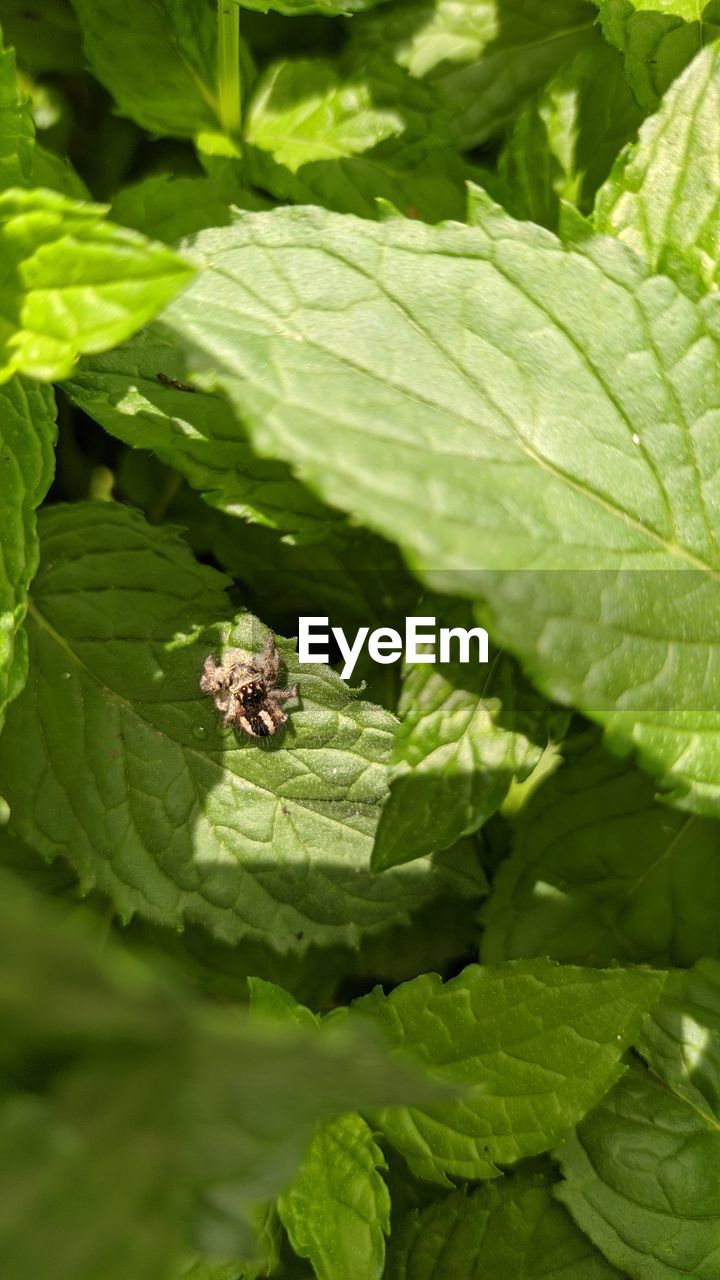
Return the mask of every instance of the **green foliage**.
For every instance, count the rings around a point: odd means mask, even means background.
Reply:
[[[379,989],[355,1002],[355,1011],[378,1022],[393,1045],[412,1051],[441,1078],[467,1088],[462,1099],[425,1108],[397,1109],[374,1115],[379,1129],[401,1152],[417,1176],[448,1185],[451,1177],[471,1179],[496,1177],[498,1166],[549,1150],[561,1130],[571,1127],[622,1072],[620,1056],[636,1035],[642,1014],[657,998],[664,984],[662,975],[630,970],[583,970],[539,960],[513,962],[499,969],[470,966],[444,986],[434,974],[423,975],[384,996]]]
[[[710,1280],[720,1275],[720,874],[720,567],[719,4],[714,0],[13,0],[4,0],[0,57],[0,1173],[0,1275],[8,1280]],[[487,634],[488,662],[454,648],[400,652],[408,617]],[[285,715],[251,673],[272,636]],[[331,633],[323,660],[308,663],[295,640],[305,617]],[[204,665],[211,654],[229,674],[214,706]],[[360,655],[348,685],[338,656],[359,630]]]
[[[564,1275],[575,1280],[619,1280],[620,1274],[578,1229],[569,1214],[552,1198],[552,1179],[545,1173],[531,1173],[491,1182],[469,1193],[456,1192],[422,1210],[413,1210],[404,1218],[392,1240],[387,1271],[388,1280],[475,1280],[481,1263],[483,1280],[547,1280]]]
[[[686,1273],[701,1280],[710,1280],[720,1265],[719,1101],[720,1041],[720,965],[708,959],[687,973],[674,975],[638,1046],[648,1068],[630,1070],[558,1154],[567,1180],[557,1190],[578,1223],[613,1262],[638,1276],[668,1277]]]

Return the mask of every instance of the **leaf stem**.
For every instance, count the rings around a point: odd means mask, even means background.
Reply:
[[[218,0],[217,86],[220,121],[223,131],[231,136],[239,136],[242,120],[242,104],[240,58],[240,28],[239,5],[231,0]]]

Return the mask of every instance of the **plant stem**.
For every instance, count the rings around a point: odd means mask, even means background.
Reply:
[[[217,84],[220,122],[224,132],[232,136],[238,136],[241,130],[242,110],[242,97],[241,93],[239,7],[233,0],[218,0]]]

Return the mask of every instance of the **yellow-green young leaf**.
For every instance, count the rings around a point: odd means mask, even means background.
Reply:
[[[490,667],[465,663],[408,666],[404,675],[398,711],[401,721],[394,745],[389,798],[382,811],[373,854],[373,865],[380,870],[450,846],[463,836],[475,831],[500,807],[515,776],[524,779],[540,758],[542,748],[524,735],[543,732],[522,707],[523,693],[530,712],[530,697],[518,688],[518,676],[511,663],[498,656]],[[472,626],[464,608],[451,618],[441,617],[442,624]],[[546,706],[539,697],[533,698],[540,715]]]
[[[376,1020],[392,1046],[418,1059],[438,1078],[467,1089],[462,1100],[409,1109],[399,1108],[372,1114],[373,1123],[401,1153],[417,1176],[448,1185],[450,1178],[476,1179],[497,1177],[498,1167],[547,1150],[577,1122],[622,1074],[622,1055],[637,1033],[643,1016],[661,993],[666,975],[636,970],[593,970],[559,966],[544,958],[492,967],[470,966],[444,985],[436,974],[427,974],[401,985],[385,996],[380,988],[354,1002],[355,1013]]]
[[[583,0],[556,0],[541,7],[533,0],[408,0],[404,3],[383,6],[365,18],[355,18],[351,31],[353,45],[387,51],[414,77],[431,81],[452,113],[452,130],[455,141],[463,148],[472,148],[498,133],[515,110],[563,64],[584,48],[596,43],[593,9]]]
[[[54,472],[55,406],[52,390],[18,376],[0,387],[0,489],[2,508],[0,523],[0,729],[3,725],[5,706],[22,690],[27,674],[27,646],[24,628],[28,589],[38,565],[39,553],[35,510],[47,493]]]
[[[695,302],[611,237],[589,237],[574,247],[478,198],[473,227],[424,225],[398,219],[378,224],[316,210],[287,209],[240,217],[233,227],[201,234],[192,244],[207,264],[194,285],[169,308],[164,319],[192,354],[192,365],[225,388],[259,452],[285,461],[327,500],[397,543],[434,588],[483,598],[483,615],[492,639],[520,656],[532,677],[557,701],[575,705],[603,724],[618,750],[632,748],[681,805],[720,813],[720,712],[715,694],[720,636],[720,448],[720,318],[712,298]]]
[[[565,1179],[555,1190],[582,1229],[593,1239],[611,1261],[639,1280],[678,1280],[679,1275],[698,1280],[715,1280],[720,1268],[720,963],[707,959],[688,972],[672,975],[637,1044],[649,1070],[631,1069],[558,1152]]]
[[[385,1237],[390,1231],[390,1197],[381,1173],[385,1160],[368,1124],[359,1115],[350,1113],[322,1126],[311,1142],[298,1172],[290,1185],[279,1198],[278,1210],[295,1252],[310,1261],[318,1280],[381,1280],[385,1258]]]
[[[2,43],[2,33],[0,29],[0,190],[27,184],[30,180],[34,139],[34,128],[30,111],[29,101],[21,96],[16,79],[15,52],[11,49],[4,49]]]
[[[385,1280],[514,1280],[622,1280],[621,1273],[608,1263],[552,1195],[552,1178],[541,1172],[510,1175],[469,1192],[458,1191],[420,1210],[411,1210],[392,1233]]]
[[[483,915],[482,957],[487,963],[546,954],[561,962],[603,965],[614,961],[686,966],[703,956],[720,956],[720,936],[716,925],[720,911],[720,829],[715,821],[672,810],[656,801],[653,784],[644,774],[612,758],[593,741],[575,749],[559,771],[537,791],[518,818],[511,855],[499,867]]]
[[[104,207],[73,201],[53,192],[12,190],[0,195],[0,263],[3,275],[0,287],[0,383],[18,372],[49,380],[68,376],[79,354],[102,351],[123,341],[157,314],[194,275],[193,267],[167,248],[104,220]]]
[[[255,936],[283,951],[304,949],[314,942],[356,944],[361,935],[400,922],[444,885],[444,869],[427,860],[377,878],[368,868],[379,809],[384,798],[395,719],[378,706],[355,699],[332,671],[316,665],[301,671],[291,642],[279,641],[289,686],[298,679],[299,698],[287,704],[288,727],[267,743],[223,728],[221,716],[199,686],[205,657],[234,647],[259,655],[268,633],[249,613],[232,618],[224,576],[197,563],[175,529],[151,526],[130,509],[100,502],[47,509],[42,522],[43,560],[30,605],[31,678],[0,739],[0,774],[18,834],[48,858],[67,853],[86,888],[95,885],[110,895],[123,917],[137,912],[167,926],[194,919],[228,942]]]
[[[657,114],[644,123],[637,144],[624,153],[597,198],[595,224],[599,230],[619,237],[658,271],[664,272],[697,289],[717,287],[720,251],[720,48],[716,44],[700,53],[666,95]]]
[[[236,1216],[252,1217],[251,1206],[276,1194],[294,1173],[317,1126],[355,1107],[433,1096],[437,1086],[390,1057],[377,1042],[358,1031],[270,1025],[244,1016],[237,1009],[206,1005],[109,945],[99,947],[79,925],[64,920],[44,901],[29,897],[5,874],[0,897],[0,1013],[3,1029],[0,1063],[4,1087],[0,1099],[0,1264],[6,1280],[33,1280],[51,1270],[55,1280],[170,1280],[196,1234],[199,1205],[231,1203]]]
[[[670,84],[706,44],[712,43],[720,34],[720,16],[714,3],[700,3],[696,0],[592,0],[598,9],[603,32],[607,40],[624,54],[627,79],[640,105],[646,112],[655,110]]]
[[[72,0],[82,31],[85,54],[91,70],[110,92],[123,113],[154,133],[188,137],[217,127],[219,115],[216,81],[217,6],[195,0]]]
[[[276,63],[260,79],[249,107],[246,128],[248,170],[254,182],[278,197],[302,204],[320,204],[337,211],[377,218],[379,198],[411,216],[434,222],[451,217],[461,221],[466,197],[465,183],[478,174],[448,143],[449,111],[433,88],[414,79],[384,54],[366,59],[306,59]]]

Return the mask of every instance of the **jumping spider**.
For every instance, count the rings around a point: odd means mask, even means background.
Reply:
[[[225,726],[234,726],[251,736],[262,738],[270,736],[286,723],[287,716],[279,704],[298,695],[297,682],[288,690],[275,688],[282,660],[273,637],[269,635],[259,659],[250,657],[246,651],[235,649],[225,652],[219,665],[213,655],[206,657],[200,684],[202,691],[212,695],[216,708],[223,714]]]

